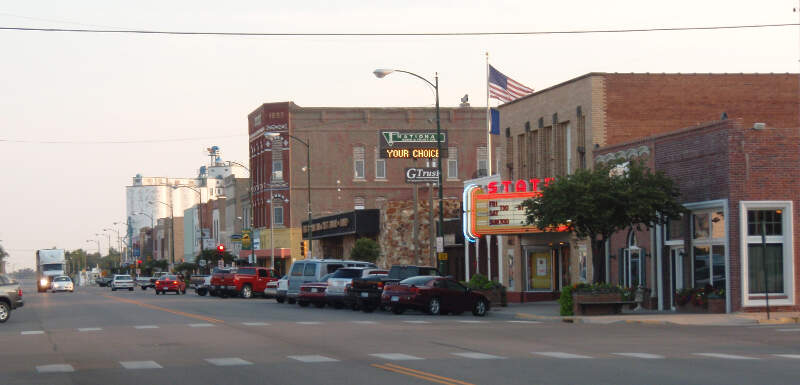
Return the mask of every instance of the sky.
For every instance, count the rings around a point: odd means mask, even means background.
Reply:
[[[125,209],[125,188],[138,172],[146,176],[193,177],[206,161],[205,148],[220,145],[222,158],[247,164],[247,114],[266,102],[293,101],[302,107],[433,106],[433,96],[422,81],[398,73],[379,80],[370,73],[377,68],[395,68],[414,72],[430,79],[439,72],[441,106],[456,106],[465,93],[473,106],[486,106],[486,52],[493,67],[537,91],[590,72],[710,73],[798,73],[800,28],[792,27],[726,30],[502,36],[368,37],[243,37],[71,33],[0,30],[0,150],[5,160],[2,169],[0,242],[10,254],[10,268],[34,267],[34,250],[53,247],[95,251],[99,239],[104,250],[108,243],[103,228],[115,228],[124,234]],[[597,1],[343,1],[114,1],[5,1],[0,1],[0,27],[120,29],[183,31],[331,33],[511,32],[599,30],[799,23],[798,0],[744,1],[721,0],[656,2],[619,0]]]

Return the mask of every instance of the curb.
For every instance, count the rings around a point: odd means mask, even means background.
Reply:
[[[781,317],[783,318],[773,319],[761,319],[757,320],[758,325],[759,324],[793,324],[800,323],[800,317]]]
[[[516,313],[513,318],[518,319],[532,320],[545,321],[555,322],[576,323],[582,323],[581,319],[576,317],[572,317],[566,316],[565,317],[559,316],[547,316],[535,315],[524,313]]]
[[[651,320],[625,320],[625,323],[630,324],[640,324],[659,325],[670,325],[675,324],[672,322],[659,320],[655,320],[649,319]]]

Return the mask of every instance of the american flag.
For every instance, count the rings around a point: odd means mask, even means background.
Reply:
[[[533,89],[527,87],[503,74],[490,65],[489,66],[489,96],[504,102],[510,102],[514,100],[527,95],[533,93]]]

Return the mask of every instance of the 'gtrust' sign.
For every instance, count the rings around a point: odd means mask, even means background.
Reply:
[[[542,179],[538,178],[535,178],[527,180],[520,179],[515,182],[510,180],[498,182],[491,182],[487,184],[487,189],[489,194],[494,194],[499,193],[499,183],[504,187],[502,192],[509,193],[511,192],[511,185],[514,184],[514,192],[536,192],[540,191],[540,185],[547,186],[555,178],[546,178]]]

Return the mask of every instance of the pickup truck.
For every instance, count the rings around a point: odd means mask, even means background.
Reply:
[[[135,279],[135,283],[142,289],[140,290],[145,290],[148,288],[154,288],[155,286],[154,282],[152,281],[152,277],[148,277],[138,276]]]
[[[11,311],[24,305],[23,296],[22,298],[23,293],[19,283],[10,279],[4,275],[0,275],[0,323],[6,322],[10,317]]]
[[[225,297],[232,295],[238,295],[244,298],[251,298],[254,293],[263,293],[268,282],[278,280],[280,277],[276,270],[263,267],[242,267],[226,272],[220,272],[213,274],[210,283],[213,290],[220,296]]]
[[[388,275],[371,275],[361,278],[354,278],[347,293],[348,298],[345,302],[353,304],[353,308],[358,308],[366,312],[371,312],[378,308],[381,304],[381,296],[385,286],[397,283],[407,278],[417,276],[441,276],[440,272],[434,267],[406,265],[395,265],[390,268]]]
[[[211,275],[191,275],[189,284],[188,286],[194,290],[196,294],[203,296],[207,295],[208,289],[207,289],[210,284],[210,279]]]

